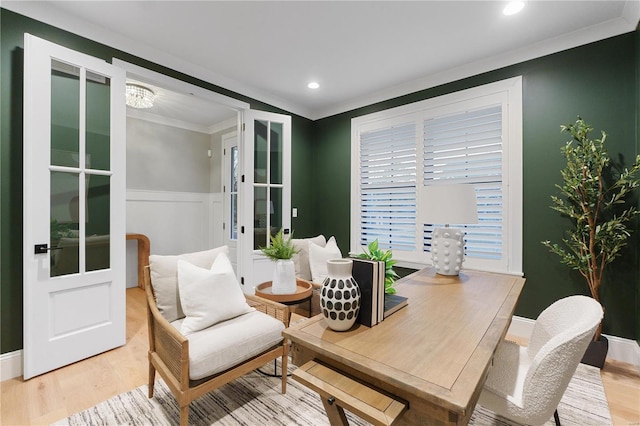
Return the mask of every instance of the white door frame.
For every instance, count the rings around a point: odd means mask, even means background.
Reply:
[[[237,274],[238,272],[238,239],[232,240],[229,236],[232,221],[231,218],[231,205],[230,201],[231,185],[231,177],[230,162],[231,148],[235,146],[238,150],[238,199],[240,192],[240,181],[239,183],[241,169],[240,152],[239,154],[240,142],[238,139],[238,131],[234,131],[223,134],[221,138],[222,140],[221,147],[222,153],[221,157],[224,162],[222,169],[222,183],[224,188],[223,193],[223,221],[224,225],[223,232],[223,243],[229,247],[229,257]],[[238,210],[240,200],[236,199],[236,207]],[[240,223],[240,217],[238,213],[236,226]],[[239,233],[239,229],[236,231]]]
[[[113,58],[111,63],[125,70],[128,78],[137,79],[157,85],[176,92],[191,94],[195,96],[212,102],[217,103],[240,112],[250,108],[250,104],[186,82],[168,76],[139,66],[122,60],[117,58]],[[240,128],[241,119],[240,114],[238,114],[237,124]]]
[[[272,278],[275,263],[263,255],[261,251],[254,249],[254,187],[262,184],[254,185],[254,178],[255,160],[254,155],[255,121],[265,121],[269,123],[281,123],[283,127],[282,143],[283,147],[282,167],[283,173],[282,180],[282,226],[286,231],[291,232],[291,116],[287,115],[255,110],[245,110],[243,118],[242,143],[240,153],[241,157],[240,186],[242,190],[239,197],[239,223],[241,230],[239,235],[238,248],[239,257],[238,261],[239,271],[238,275],[244,292],[248,294],[254,294],[256,286],[262,282],[268,281]],[[265,231],[270,234],[269,220],[267,220]],[[270,176],[270,171],[266,170],[267,176]],[[267,138],[271,138],[269,132]]]

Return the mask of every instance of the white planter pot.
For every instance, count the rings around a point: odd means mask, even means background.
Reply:
[[[360,290],[358,285],[352,276],[352,269],[353,263],[351,259],[336,259],[327,261],[327,267],[328,273],[323,283],[320,296],[321,310],[330,328],[336,331],[345,331],[350,329],[354,324],[357,319],[360,306]]]
[[[272,294],[292,294],[296,292],[297,287],[295,273],[295,266],[293,260],[289,259],[280,259],[275,262],[275,268],[272,283]]]

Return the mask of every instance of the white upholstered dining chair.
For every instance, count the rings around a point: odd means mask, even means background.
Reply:
[[[504,341],[497,350],[478,403],[504,417],[522,424],[537,425],[545,423],[553,415],[557,425],[561,423],[556,409],[603,316],[602,306],[592,298],[584,296],[571,296],[556,301],[542,312],[537,318],[527,347],[520,346],[512,342]]]

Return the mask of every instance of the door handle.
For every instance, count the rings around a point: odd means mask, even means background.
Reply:
[[[47,244],[36,244],[34,247],[34,253],[37,254],[45,254],[49,251],[54,250],[60,250],[64,248],[60,247],[53,247],[49,248]]]

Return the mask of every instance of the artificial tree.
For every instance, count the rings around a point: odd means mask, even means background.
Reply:
[[[627,203],[629,195],[639,184],[640,155],[637,156],[632,167],[616,171],[605,148],[606,134],[603,130],[601,139],[591,139],[588,134],[594,129],[579,116],[575,124],[561,125],[561,132],[571,133],[572,139],[561,149],[567,161],[566,167],[561,171],[563,181],[562,185],[556,185],[562,196],[552,196],[552,208],[572,220],[573,226],[567,232],[562,245],[548,241],[541,242],[560,258],[561,262],[576,270],[586,279],[592,297],[600,303],[599,291],[606,266],[619,256],[631,232],[627,225],[640,213],[636,207]],[[601,324],[594,335],[594,341],[600,340]]]

